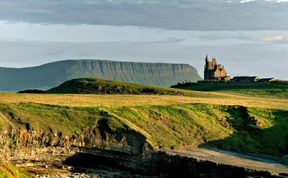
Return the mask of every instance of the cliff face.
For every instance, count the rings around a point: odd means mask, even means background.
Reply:
[[[184,173],[188,177],[272,177],[270,172],[238,167],[233,164],[222,165],[209,160],[205,161],[183,156],[159,152],[162,148],[166,150],[170,148],[176,150],[186,146],[190,147],[211,145],[226,149],[244,152],[268,153],[272,155],[279,155],[283,156],[287,154],[287,111],[239,107],[240,106],[225,106],[198,104],[193,104],[162,106],[143,106],[112,108],[70,107],[30,103],[10,104],[1,103],[0,108],[0,154],[4,159],[22,167],[45,167],[52,168],[57,167],[67,169],[71,166],[76,169],[103,168],[109,170],[120,169],[132,175],[139,174],[144,176],[175,177]],[[275,174],[286,173],[286,169],[275,172]],[[277,133],[277,138],[273,137]]]
[[[0,90],[5,91],[15,91],[34,88],[37,89],[46,89],[54,87],[67,80],[75,78],[88,77],[97,77],[109,80],[118,80],[120,81],[136,83],[148,85],[165,86],[170,86],[179,82],[182,82],[186,80],[192,81],[196,81],[201,79],[196,70],[196,69],[189,65],[185,64],[176,64],[154,63],[144,63],[124,62],[93,60],[69,60],[65,61],[61,61],[47,64],[35,67],[15,69],[16,68],[0,68]]]

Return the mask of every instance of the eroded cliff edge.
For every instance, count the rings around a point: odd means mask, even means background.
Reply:
[[[287,132],[283,132],[288,128],[284,117],[288,112],[279,110],[266,110],[264,116],[261,109],[249,109],[237,106],[218,106],[198,104],[189,104],[166,106],[148,106],[113,108],[85,108],[63,107],[39,104],[26,103],[26,104],[0,104],[1,132],[0,137],[1,153],[6,160],[10,160],[17,165],[28,166],[40,166],[56,167],[67,166],[90,168],[105,168],[121,170],[125,171],[132,175],[172,177],[184,171],[187,176],[217,177],[246,176],[259,176],[268,177],[272,175],[277,176],[272,170],[262,171],[221,164],[209,161],[204,161],[189,157],[169,154],[160,150],[164,148],[179,149],[184,146],[193,147],[203,145],[213,145],[220,148],[241,151],[270,154],[280,156],[285,156],[287,148]],[[274,141],[266,139],[276,131],[279,133],[277,143],[270,150],[264,147]],[[271,120],[272,116],[276,118]]]

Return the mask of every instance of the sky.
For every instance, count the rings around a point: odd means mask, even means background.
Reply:
[[[68,59],[105,59],[121,61],[185,63],[195,66],[202,77],[205,54],[217,58],[218,62],[224,64],[230,76],[241,75],[256,75],[262,77],[275,77],[281,79],[288,79],[288,0],[0,0],[0,59],[0,67],[25,67],[38,65],[49,62]]]

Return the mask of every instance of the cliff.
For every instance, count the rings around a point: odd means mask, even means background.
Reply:
[[[116,80],[125,82],[129,82],[148,85],[163,86],[170,86],[174,84],[188,80],[193,82],[201,79],[198,74],[195,68],[187,64],[176,64],[154,63],[121,62],[102,60],[67,60],[65,61],[60,61],[46,64],[39,66],[27,68],[0,68],[0,91],[17,91],[27,89],[47,89],[58,85],[63,82],[74,78],[91,77],[97,77],[109,80]]]
[[[243,168],[233,165],[224,165],[207,161],[200,161],[193,158],[169,155],[157,151],[163,149],[171,149],[178,150],[182,147],[211,146],[239,152],[259,153],[284,157],[287,153],[287,118],[287,111],[253,108],[248,108],[236,106],[225,106],[198,104],[184,104],[164,106],[143,106],[112,108],[94,107],[65,107],[41,104],[22,103],[18,104],[0,104],[0,154],[8,161],[20,166],[29,165],[52,168],[62,167],[62,162],[77,169],[79,163],[86,168],[94,168],[101,167],[105,169],[117,169],[127,171],[132,175],[136,173],[145,176],[161,176],[178,174],[182,172],[189,177],[201,177],[232,177],[243,177],[242,175],[270,177],[272,173],[276,175],[287,173],[287,169],[265,168],[257,169],[253,167]],[[82,164],[84,159],[87,165]],[[226,170],[225,176],[222,171]]]

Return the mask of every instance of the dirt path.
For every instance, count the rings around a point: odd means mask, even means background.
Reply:
[[[173,150],[163,150],[171,154],[176,154],[184,156],[192,157],[201,160],[206,160],[222,164],[238,166],[238,167],[242,167],[255,170],[264,171],[268,171],[274,174],[284,173],[288,174],[288,165],[283,164],[280,159],[279,159],[272,157],[250,154],[238,153],[220,150],[214,149],[210,149],[197,148],[193,149]]]

